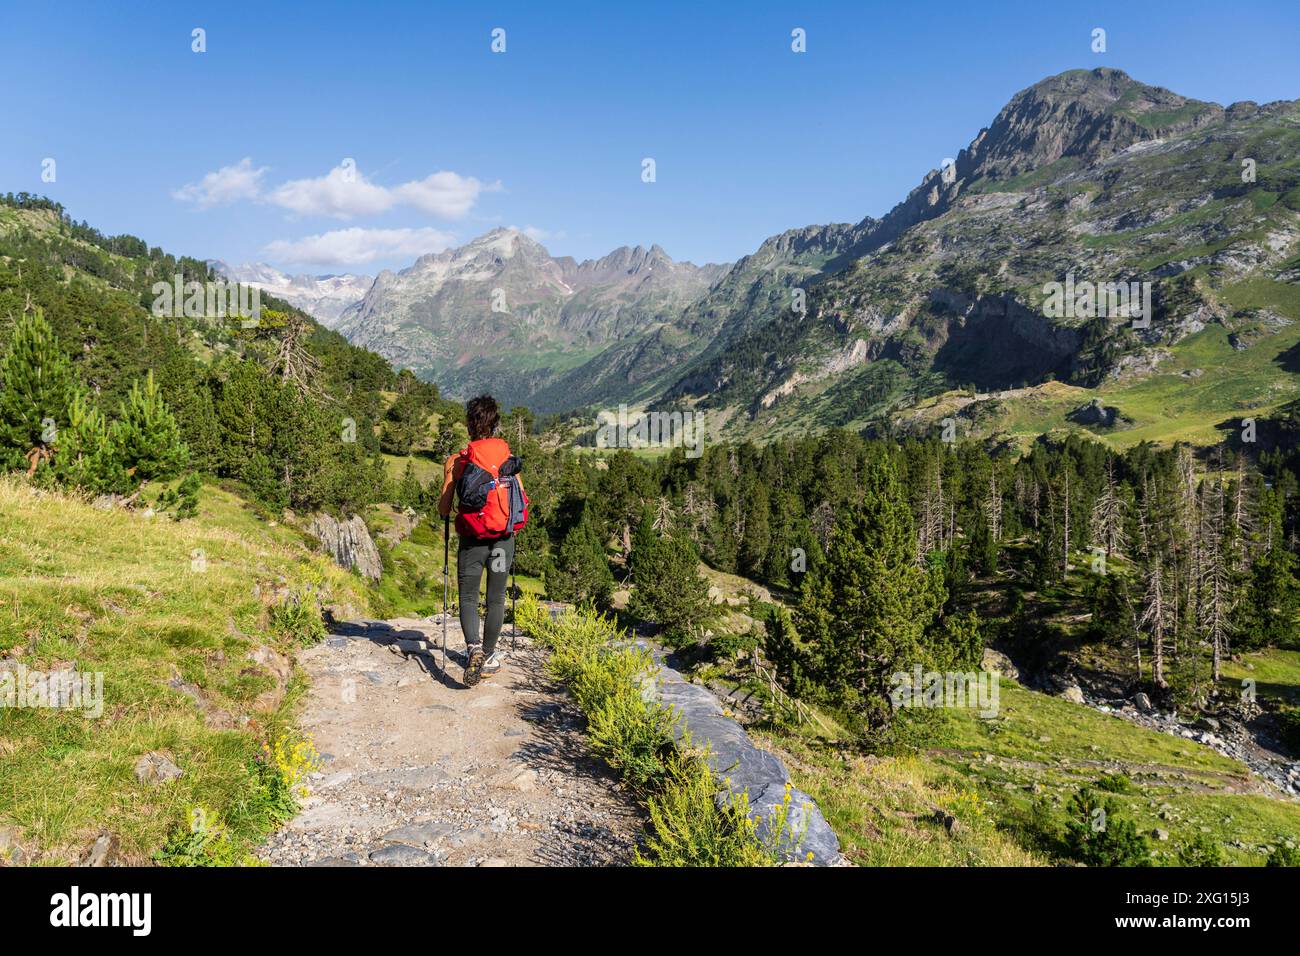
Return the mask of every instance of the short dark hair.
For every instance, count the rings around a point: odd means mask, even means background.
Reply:
[[[466,420],[470,440],[477,440],[493,436],[498,426],[500,418],[498,404],[492,396],[484,394],[470,400],[466,406]]]

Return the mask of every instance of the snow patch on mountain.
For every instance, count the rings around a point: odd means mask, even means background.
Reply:
[[[208,260],[208,264],[220,276],[233,281],[247,284],[280,298],[310,315],[327,328],[335,328],[344,312],[364,298],[375,280],[372,276],[354,274],[306,275],[290,275],[266,263],[248,263],[232,266],[220,260]]]

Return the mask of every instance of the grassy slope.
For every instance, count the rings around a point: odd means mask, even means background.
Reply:
[[[1205,831],[1224,847],[1230,865],[1261,865],[1266,857],[1258,848],[1300,835],[1300,804],[1263,795],[1242,765],[1193,742],[1149,730],[1091,709],[1002,681],[999,715],[987,720],[965,710],[949,711],[941,746],[912,757],[865,758],[845,755],[811,732],[771,731],[758,736],[787,759],[795,784],[817,798],[851,859],[863,865],[1026,865],[1049,861],[1014,836],[1036,799],[1045,800],[1051,818],[1061,825],[1069,798],[1078,787],[1110,774],[1122,774],[1133,782],[1130,791],[1111,795],[1149,840],[1157,863],[1171,863],[1178,846]],[[963,826],[953,837],[931,818],[935,806],[955,815]],[[1169,834],[1167,842],[1153,838],[1157,828]]]
[[[1224,429],[1240,428],[1241,418],[1265,416],[1300,395],[1300,378],[1283,368],[1283,354],[1300,344],[1300,321],[1262,338],[1246,350],[1234,350],[1228,343],[1228,330],[1215,324],[1177,344],[1157,374],[1102,385],[1092,390],[1051,382],[1002,401],[993,415],[979,421],[975,434],[1008,433],[1025,446],[1045,432],[1064,429],[1082,432],[1120,451],[1145,440],[1168,445],[1180,440],[1213,445],[1224,438]],[[1067,414],[1094,398],[1132,420],[1132,426],[1094,431],[1069,421]],[[896,417],[910,424],[921,420],[936,428],[940,420],[961,408],[958,391],[924,402],[917,410]],[[1260,291],[1240,293],[1252,308],[1278,304],[1277,299]],[[1183,375],[1199,369],[1202,375]],[[1289,314],[1300,314],[1300,309],[1290,309]]]
[[[1243,654],[1240,660],[1230,659],[1224,662],[1223,673],[1226,681],[1237,682],[1252,678],[1256,683],[1256,692],[1261,700],[1283,700],[1295,704],[1300,704],[1300,651],[1275,648]]]
[[[101,828],[117,833],[128,859],[144,863],[197,803],[223,814],[237,838],[256,840],[258,825],[247,805],[253,785],[244,765],[256,750],[258,734],[273,733],[284,720],[293,692],[275,712],[257,712],[251,704],[274,681],[245,658],[259,644],[275,645],[265,629],[265,606],[253,589],[319,584],[323,598],[367,607],[367,593],[358,579],[305,550],[296,531],[262,523],[232,495],[209,486],[202,491],[200,516],[190,521],[95,509],[80,499],[34,492],[12,481],[0,481],[0,658],[16,655],[31,669],[49,669],[58,662],[72,662],[76,670],[104,672],[104,716],[94,720],[68,710],[4,709],[0,714],[0,823],[15,824],[47,854],[43,862],[73,862]],[[210,729],[192,702],[165,682],[176,676],[199,686],[215,707],[253,720],[241,730]],[[142,753],[167,748],[185,774],[158,789],[137,783],[132,768]],[[207,570],[192,570],[195,551],[202,551]]]

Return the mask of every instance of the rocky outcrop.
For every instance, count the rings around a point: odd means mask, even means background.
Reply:
[[[395,547],[412,534],[422,517],[409,507],[392,515],[389,526],[378,533],[378,537],[384,541],[391,547]]]
[[[1110,428],[1127,421],[1116,407],[1103,405],[1098,399],[1094,399],[1067,414],[1067,418],[1076,423],[1089,427]]]
[[[355,570],[363,577],[373,581],[380,580],[382,568],[379,552],[363,519],[355,513],[350,519],[341,522],[327,514],[321,513],[313,516],[307,528],[308,533],[317,539],[323,551],[331,556],[338,565],[349,570]]]
[[[1009,679],[1020,681],[1020,672],[1007,655],[992,648],[985,648],[982,655],[981,668],[985,671],[996,674]]]
[[[155,786],[163,784],[179,778],[183,775],[184,771],[172,761],[170,751],[154,751],[141,756],[134,766],[134,774],[139,782]]]

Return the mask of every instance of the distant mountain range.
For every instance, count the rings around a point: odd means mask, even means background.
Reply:
[[[506,403],[527,402],[544,410],[573,407],[593,393],[573,372],[608,351],[642,339],[701,297],[728,267],[675,261],[657,246],[617,249],[600,259],[578,262],[570,257],[553,257],[538,243],[516,229],[498,228],[460,247],[422,257],[401,272],[382,271],[364,298],[341,315],[338,329],[350,340],[439,383],[448,393],[463,395],[489,389]],[[614,394],[620,384],[616,380],[598,394]]]
[[[220,260],[208,260],[208,264],[219,276],[256,287],[276,296],[309,314],[328,328],[334,328],[344,310],[359,301],[368,291],[374,280],[372,276],[347,274],[335,275],[289,275],[265,263],[248,263],[232,266]]]
[[[596,261],[557,257],[517,230],[501,229],[368,282],[364,277],[291,277],[234,270],[290,299],[317,296],[305,309],[359,344],[438,382],[452,396],[486,390],[547,413],[620,402],[716,408],[732,433],[758,436],[824,426],[875,427],[947,388],[972,386],[972,393],[1027,394],[1053,380],[1085,389],[1161,373],[1181,342],[1214,324],[1235,343],[1260,341],[1300,319],[1300,102],[1213,104],[1140,83],[1115,68],[1063,72],[1017,94],[945,169],[931,170],[907,197],[882,218],[793,229],[765,240],[754,253],[728,265],[677,263],[657,246],[619,249]],[[1152,314],[1146,328],[1126,314],[1046,314],[1045,286],[1068,279],[1082,283],[1150,283]]]

